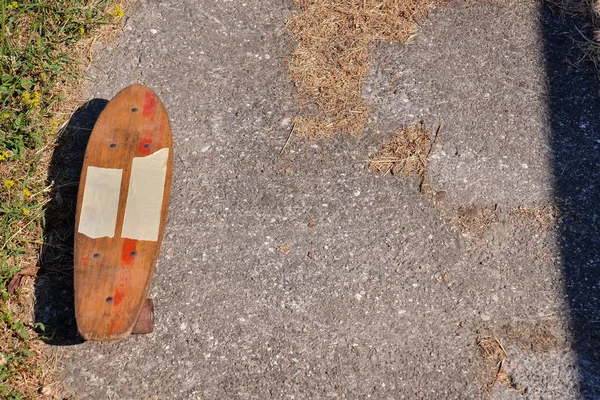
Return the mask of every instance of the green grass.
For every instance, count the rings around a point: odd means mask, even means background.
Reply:
[[[7,285],[16,272],[29,266],[35,266],[43,240],[44,214],[50,190],[46,181],[47,167],[57,134],[65,116],[74,111],[66,104],[81,84],[82,75],[80,65],[92,38],[103,35],[103,26],[114,25],[123,17],[123,9],[114,0],[24,0],[16,1],[0,0],[0,269],[0,399],[38,398],[46,396],[44,386],[52,382],[41,353],[35,349],[39,344],[39,334],[44,328],[33,323],[31,313],[31,290],[20,290],[13,294],[8,294]]]

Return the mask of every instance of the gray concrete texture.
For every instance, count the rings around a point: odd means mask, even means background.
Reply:
[[[114,343],[89,343],[64,348],[63,375],[72,394],[81,399],[226,399],[304,398],[445,399],[579,398],[577,356],[572,348],[564,296],[557,233],[511,213],[520,206],[535,207],[552,201],[552,166],[546,99],[546,82],[538,0],[454,4],[437,8],[421,23],[420,33],[409,46],[382,44],[376,47],[363,96],[375,109],[364,136],[338,137],[328,141],[304,142],[295,138],[280,156],[298,110],[286,70],[287,57],[293,45],[283,25],[294,9],[290,1],[141,0],[134,8],[117,45],[100,48],[89,73],[94,77],[87,97],[110,99],[126,85],[140,81],[156,90],[171,115],[176,155],[173,192],[167,229],[151,293],[157,308],[155,332]],[[445,124],[432,153],[428,173],[433,187],[447,195],[441,205],[420,194],[414,178],[380,177],[365,168],[365,161],[388,141],[395,130],[424,118],[431,127]],[[455,230],[451,215],[458,206],[496,204],[503,216],[478,234]],[[509,353],[503,367],[512,378],[512,386],[494,382],[498,365],[483,358],[476,342],[478,335],[496,334]],[[287,254],[276,249],[289,244]]]

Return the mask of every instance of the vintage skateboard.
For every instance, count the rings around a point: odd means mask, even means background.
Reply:
[[[75,312],[79,334],[86,340],[106,341],[122,339],[133,333],[150,333],[153,329],[154,309],[152,299],[147,299],[163,235],[170,193],[173,155],[171,130],[166,110],[156,95],[143,85],[132,85],[122,90],[108,103],[96,122],[88,142],[79,187],[75,227],[74,256]]]

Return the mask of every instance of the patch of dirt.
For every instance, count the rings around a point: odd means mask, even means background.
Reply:
[[[291,79],[296,85],[297,99],[303,106],[303,114],[293,120],[296,133],[309,139],[329,138],[336,133],[360,133],[364,128],[371,109],[360,97],[364,79],[369,67],[369,46],[378,41],[406,43],[417,33],[416,21],[431,9],[437,0],[294,0],[301,9],[288,22],[287,26],[292,36],[298,41],[289,61],[288,67]]]

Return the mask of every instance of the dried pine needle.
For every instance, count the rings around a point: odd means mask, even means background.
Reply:
[[[288,29],[297,42],[288,64],[290,76],[296,87],[298,101],[304,106],[305,112],[293,121],[298,135],[311,139],[329,138],[336,133],[360,133],[364,128],[371,109],[360,97],[364,79],[369,67],[369,47],[377,41],[405,43],[416,35],[416,20],[423,16],[434,5],[434,0],[294,0],[301,8],[288,22]]]
[[[413,175],[422,179],[425,175],[427,164],[427,158],[430,147],[432,131],[423,124],[415,125],[400,130],[395,133],[391,141],[374,157],[369,162],[369,168],[377,171],[385,175],[389,174],[396,175]]]

